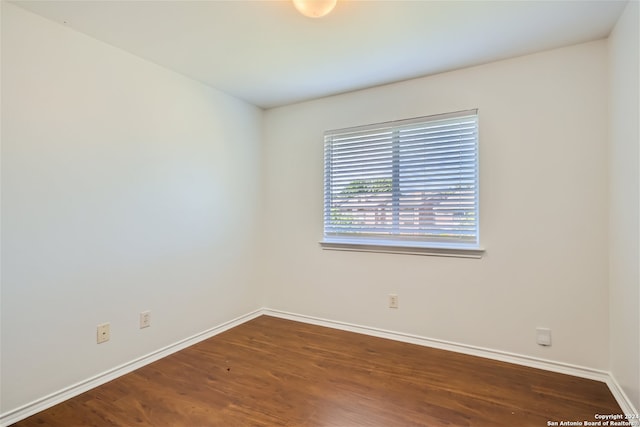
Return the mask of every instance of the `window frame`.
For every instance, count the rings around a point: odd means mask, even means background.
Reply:
[[[323,249],[347,251],[391,253],[461,257],[468,258],[481,258],[485,250],[480,245],[480,223],[479,130],[479,118],[477,109],[434,115],[327,131],[324,135],[324,192],[323,215],[323,238],[319,243]],[[473,159],[475,175],[474,186],[475,242],[457,242],[451,237],[441,237],[439,242],[426,238],[426,233],[422,235],[401,235],[395,231],[383,236],[354,232],[341,234],[331,231],[327,233],[328,213],[331,209],[332,177],[326,164],[334,159],[329,160],[334,138],[354,133],[377,132],[383,130],[394,133],[400,129],[405,131],[413,125],[417,128],[426,124],[466,118],[474,116],[475,130]],[[397,151],[403,149],[393,136],[391,144],[393,153],[392,168],[393,178],[384,178],[391,180],[390,200],[392,212],[400,209],[400,191],[398,175],[403,172],[397,160]]]

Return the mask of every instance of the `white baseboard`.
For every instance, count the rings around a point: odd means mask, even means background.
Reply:
[[[623,414],[633,415],[634,416],[627,421],[630,421],[632,426],[640,426],[640,419],[638,419],[638,415],[640,412],[635,407],[613,375],[610,375],[606,382],[608,386],[614,397],[620,406]]]
[[[559,362],[474,346],[381,329],[293,313],[266,308],[261,311],[266,315],[337,329],[429,347],[461,353],[520,365],[579,377],[604,382],[609,388],[624,414],[638,414],[638,412],[610,372]]]
[[[392,331],[271,309],[262,308],[241,316],[121,365],[15,409],[0,415],[0,427],[5,427],[112,380],[160,359],[260,316],[265,315],[383,338],[471,355],[575,376],[605,382],[625,414],[637,414],[638,412],[615,379],[609,372],[506,352]]]
[[[264,310],[259,309],[231,320],[184,339],[148,354],[128,362],[70,386],[0,415],[0,426],[5,427],[94,388],[167,356],[202,341],[262,315]]]

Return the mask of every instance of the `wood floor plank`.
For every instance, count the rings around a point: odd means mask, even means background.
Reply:
[[[604,383],[471,356],[270,317],[262,316],[135,371],[17,423],[13,427],[134,426],[230,426],[324,426],[347,427],[351,426],[508,427],[546,427],[548,421],[594,421],[594,414],[619,414],[621,410]]]

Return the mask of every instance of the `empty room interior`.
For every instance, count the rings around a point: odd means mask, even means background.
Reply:
[[[466,426],[640,425],[640,14],[639,1],[308,1],[1,1],[1,272],[0,425],[28,426]]]

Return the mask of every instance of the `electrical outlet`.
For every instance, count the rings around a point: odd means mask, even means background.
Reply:
[[[542,346],[551,346],[552,341],[551,340],[551,330],[547,328],[538,328],[536,329],[537,337],[537,344],[538,344]]]
[[[97,342],[98,344],[103,343],[110,340],[110,323],[102,323],[104,324],[99,324],[97,327]]]
[[[139,328],[141,329],[146,328],[151,326],[151,312],[152,311],[148,310],[140,313],[139,318]]]
[[[392,308],[397,309],[398,307],[398,295],[394,294],[389,294],[389,308]]]

